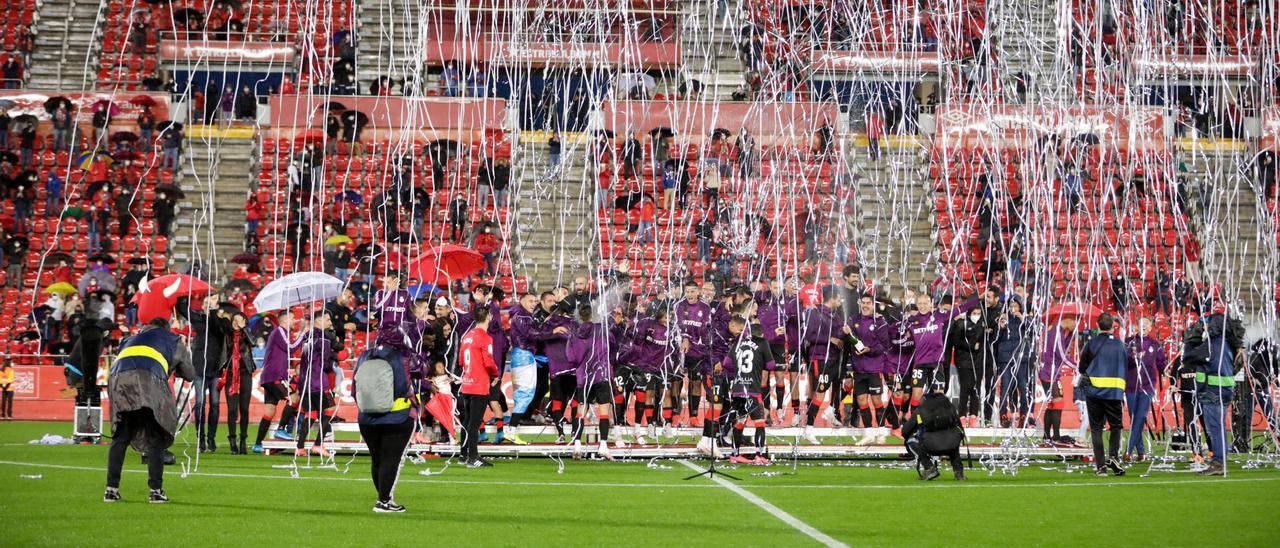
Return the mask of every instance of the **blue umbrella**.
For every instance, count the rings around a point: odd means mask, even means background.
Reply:
[[[421,298],[424,296],[436,296],[444,292],[433,284],[419,284],[406,288],[407,292],[415,299]]]

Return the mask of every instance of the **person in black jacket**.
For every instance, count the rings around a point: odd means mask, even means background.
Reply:
[[[208,296],[201,307],[192,306],[187,315],[193,335],[191,347],[193,365],[196,377],[194,381],[195,401],[193,412],[195,417],[197,435],[200,441],[199,450],[203,452],[216,452],[215,440],[220,413],[220,392],[218,383],[225,365],[225,347],[232,327],[227,313],[217,308],[217,296]],[[206,401],[208,406],[206,415]]]
[[[243,313],[235,312],[230,319],[231,330],[228,335],[227,359],[221,382],[225,388],[227,403],[228,442],[232,454],[247,454],[246,440],[248,435],[249,413],[249,406],[252,396],[254,361],[252,355],[253,343],[246,330],[247,320]]]
[[[973,308],[966,316],[955,319],[948,328],[947,349],[944,355],[950,357],[957,371],[960,390],[957,408],[962,415],[962,425],[969,427],[977,426],[980,403],[977,384],[979,369],[983,365],[985,348],[985,325],[982,308]]]
[[[1035,396],[1031,383],[1036,354],[1034,347],[1036,338],[1034,320],[1026,317],[1023,312],[1022,301],[1016,297],[1009,300],[1003,313],[995,318],[995,332],[994,349],[995,365],[1000,385],[998,397],[1000,419],[1003,426],[1022,427],[1030,418],[1030,408]],[[1010,409],[1015,414],[1009,415]]]
[[[941,390],[931,392],[925,396],[913,414],[903,427],[902,434],[908,451],[916,457],[921,480],[928,481],[936,478],[940,475],[932,456],[944,456],[950,459],[956,480],[961,481],[965,480],[959,449],[965,437],[957,410]]]

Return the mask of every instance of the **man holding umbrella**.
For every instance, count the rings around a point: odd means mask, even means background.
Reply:
[[[121,501],[119,487],[125,452],[129,444],[147,456],[150,503],[165,503],[169,500],[163,489],[164,452],[173,442],[178,423],[178,415],[169,379],[173,373],[186,380],[195,378],[189,352],[178,336],[171,332],[166,318],[152,319],[141,331],[124,342],[111,369],[108,389],[111,405],[113,439],[108,454],[107,484],[103,497],[104,502]]]

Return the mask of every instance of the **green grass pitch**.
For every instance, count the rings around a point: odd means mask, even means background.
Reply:
[[[1125,478],[1102,478],[1050,464],[1025,467],[1015,476],[970,470],[968,483],[954,482],[948,472],[932,483],[921,483],[912,470],[832,463],[800,463],[795,474],[755,475],[763,471],[790,472],[791,466],[737,467],[741,488],[763,501],[764,506],[706,478],[683,481],[692,471],[679,461],[605,463],[566,461],[563,474],[549,458],[498,459],[494,468],[470,470],[457,466],[427,477],[418,472],[445,466],[442,458],[405,466],[395,498],[410,510],[399,515],[371,513],[374,494],[365,457],[357,457],[346,472],[301,469],[296,479],[278,466],[292,463],[292,456],[234,456],[224,452],[201,456],[198,471],[182,479],[179,465],[167,467],[165,487],[173,501],[167,505],[147,505],[144,467],[131,451],[122,486],[124,503],[102,503],[106,446],[39,446],[26,443],[47,432],[67,433],[66,423],[0,423],[0,546],[134,546],[158,543],[183,546],[297,544],[328,546],[378,546],[422,540],[435,544],[476,546],[727,545],[750,546],[820,544],[802,530],[806,526],[849,546],[960,546],[1049,545],[1276,546],[1280,541],[1280,525],[1273,517],[1280,498],[1280,470],[1232,468],[1228,478],[1208,479],[1184,472],[1157,472],[1143,479],[1146,464],[1136,465]],[[180,464],[195,453],[185,437],[174,446]],[[790,524],[774,514],[777,509],[795,519]],[[352,458],[338,456],[339,469]]]

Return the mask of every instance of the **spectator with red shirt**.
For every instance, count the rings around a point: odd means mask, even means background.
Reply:
[[[251,194],[246,202],[246,232],[245,237],[246,245],[257,240],[258,226],[263,214],[263,207],[255,195]]]
[[[878,160],[880,156],[880,140],[883,138],[885,130],[885,123],[883,118],[877,109],[869,113],[866,119],[866,131],[868,142],[868,153],[870,158],[874,161]]]
[[[639,210],[640,217],[637,243],[644,244],[653,242],[653,235],[654,225],[656,218],[656,209],[652,198],[645,196],[641,198]]]
[[[483,256],[486,265],[485,272],[485,276],[493,276],[496,271],[496,254],[500,246],[500,242],[497,237],[493,234],[491,226],[485,226],[480,233],[477,234],[475,241],[475,250]]]

